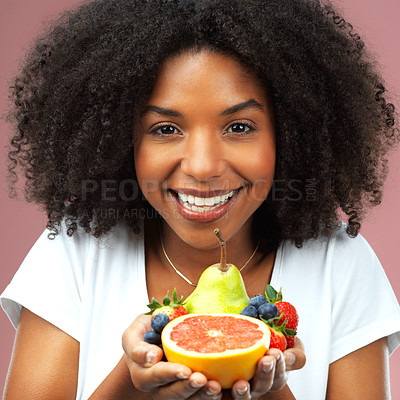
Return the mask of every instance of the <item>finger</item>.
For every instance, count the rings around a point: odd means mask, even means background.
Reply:
[[[210,400],[219,399],[221,395],[218,396],[218,392],[215,392],[211,395],[207,394],[208,388],[207,378],[202,373],[195,372],[188,377],[188,379],[175,382],[165,386],[160,387],[153,391],[152,395],[155,400],[161,400],[172,399],[176,400],[187,399],[205,400],[206,399]],[[216,387],[220,386],[216,381]]]
[[[151,329],[150,320],[151,322],[151,315],[139,314],[132,323],[127,329],[127,331],[132,331],[137,332],[136,335],[141,335],[141,338],[143,338],[144,333],[149,330]]]
[[[295,343],[294,347],[285,351],[284,353],[286,365],[286,371],[290,371],[299,369],[303,368],[306,362],[306,357],[304,349],[304,346],[302,342],[299,338],[295,337]]]
[[[286,384],[287,382],[288,377],[288,373],[286,371],[286,365],[284,356],[282,352],[278,350],[279,354],[274,351],[273,356],[275,356],[275,374],[273,384],[270,390],[272,392],[281,390]],[[273,349],[276,350],[278,349]]]
[[[132,382],[138,390],[151,392],[161,387],[170,384],[174,382],[187,380],[192,375],[192,371],[186,366],[180,364],[165,362],[160,362],[151,367],[147,368],[141,367],[133,363],[132,367],[130,370]]]
[[[200,395],[201,395],[200,399],[219,400],[223,397],[222,388],[219,382],[213,380],[209,380],[206,385],[201,391]]]
[[[236,400],[249,400],[253,397],[250,393],[250,383],[244,380],[240,380],[235,382],[232,388],[231,393],[233,399]]]
[[[298,349],[303,351],[303,352],[305,351],[304,344],[301,339],[297,336],[296,336],[294,340],[294,345],[293,349]]]
[[[251,391],[251,398],[257,398],[268,392],[272,387],[274,382],[276,359],[274,355],[268,355],[261,358],[258,362],[255,375],[252,380]]]
[[[151,317],[143,314],[138,316],[125,332],[123,333],[122,340],[122,346],[129,359],[139,365],[145,367],[149,367],[160,361],[163,356],[162,350],[157,346],[144,342],[143,338],[146,331],[150,330],[150,323]]]

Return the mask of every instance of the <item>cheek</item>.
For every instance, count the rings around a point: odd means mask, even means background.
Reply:
[[[250,181],[261,180],[272,180],[274,175],[276,155],[274,143],[269,141],[265,145],[261,144],[247,148],[242,147],[240,155],[236,159],[238,163],[240,163],[242,171],[246,173]]]
[[[152,157],[150,153],[149,153],[144,150],[140,149],[136,151],[135,152],[135,168],[138,180],[142,180],[144,178],[152,176],[154,173],[154,163],[151,162]]]
[[[252,157],[246,158],[252,162],[246,162],[246,169],[248,173],[247,178],[252,183],[252,187],[250,195],[252,199],[258,202],[264,201],[271,189],[273,182],[275,171],[275,147],[269,147],[265,149],[260,148],[260,150],[253,152]]]
[[[147,197],[155,193],[160,189],[162,180],[162,173],[165,169],[164,164],[160,157],[156,157],[151,147],[139,143],[135,148],[134,156],[136,176],[140,187],[143,193]]]

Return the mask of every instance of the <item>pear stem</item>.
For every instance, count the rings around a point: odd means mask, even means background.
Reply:
[[[217,237],[219,241],[221,248],[221,254],[220,263],[218,267],[222,272],[226,272],[228,269],[226,261],[226,245],[225,241],[221,232],[217,227],[214,231],[214,233]]]

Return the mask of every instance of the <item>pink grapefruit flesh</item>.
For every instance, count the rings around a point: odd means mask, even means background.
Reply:
[[[219,381],[223,388],[230,388],[236,380],[242,379],[249,380],[254,376],[257,362],[265,353],[268,348],[270,339],[270,332],[267,326],[261,321],[254,318],[236,314],[189,314],[177,318],[167,324],[162,333],[163,348],[168,361],[183,364],[195,371],[203,373],[207,378]]]

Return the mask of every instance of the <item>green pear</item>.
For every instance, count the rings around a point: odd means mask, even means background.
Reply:
[[[220,263],[214,264],[208,267],[201,275],[196,288],[186,300],[184,306],[189,313],[235,313],[239,314],[243,308],[247,306],[249,300],[242,277],[236,266],[226,263],[226,244],[219,229],[215,229],[214,231],[220,243],[221,249],[221,258]]]

